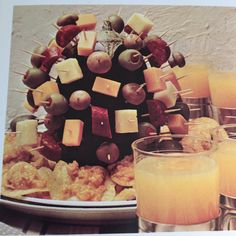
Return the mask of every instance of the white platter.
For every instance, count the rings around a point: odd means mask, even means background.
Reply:
[[[56,220],[61,220],[59,219],[74,221],[97,221],[95,222],[104,221],[121,220],[121,221],[135,218],[136,201],[98,202],[59,201],[41,199],[29,198],[25,198],[22,200],[14,200],[6,198],[0,198],[0,204],[17,211],[37,216],[50,218]]]

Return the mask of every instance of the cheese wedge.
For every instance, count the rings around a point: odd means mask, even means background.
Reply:
[[[71,120],[66,120],[65,123],[63,135],[62,144],[64,144],[66,146],[80,146],[82,140],[83,132],[84,122],[80,120],[76,120],[70,119]]]
[[[62,84],[68,84],[83,78],[83,74],[77,59],[73,58],[70,58],[55,64],[55,68],[59,76],[60,80]]]
[[[119,82],[107,79],[97,76],[94,82],[92,89],[92,91],[100,93],[106,95],[114,97],[117,97],[118,95],[119,89],[121,85]]]

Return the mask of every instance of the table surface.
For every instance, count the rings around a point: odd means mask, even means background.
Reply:
[[[99,224],[92,222],[87,222],[87,224],[82,223],[78,222],[77,224],[64,223],[62,220],[58,221],[56,219],[52,219],[42,218],[30,215],[30,211],[28,214],[21,213],[11,209],[9,209],[4,206],[0,206],[0,235],[35,235],[58,234],[104,234],[111,233],[109,234],[118,233],[138,233],[138,228],[137,219],[126,220],[125,222],[111,222],[113,223],[106,222]]]

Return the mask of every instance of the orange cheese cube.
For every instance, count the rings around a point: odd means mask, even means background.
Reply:
[[[116,110],[115,113],[115,129],[116,133],[133,133],[138,132],[138,125],[137,114],[137,110],[127,109],[123,110]]]
[[[147,91],[151,93],[161,91],[165,89],[166,89],[166,87],[164,79],[160,78],[163,74],[164,74],[160,68],[155,67],[152,67],[148,68],[143,71],[146,84]]]
[[[29,101],[25,101],[23,104],[23,107],[29,111],[29,112],[34,113],[38,110],[38,109],[31,106],[28,102]]]
[[[97,19],[96,21],[96,16],[93,14],[79,14],[79,18],[76,23],[80,28],[82,30],[91,30],[95,28],[96,27]]]
[[[64,144],[66,146],[80,146],[83,134],[83,132],[84,122],[80,120],[76,120],[70,119],[71,120],[66,120],[65,123],[63,135],[62,144]]]
[[[106,95],[114,97],[117,97],[118,95],[119,89],[121,85],[119,82],[107,79],[97,76],[94,82],[92,89],[92,91],[100,93]]]
[[[183,116],[179,114],[169,114],[168,117],[168,127],[171,132],[177,134],[187,134],[188,132],[188,127],[187,122]]]
[[[89,56],[94,50],[94,49],[96,42],[97,33],[94,31],[81,31],[79,35],[79,41],[77,47],[77,51],[78,55],[83,56]]]
[[[59,93],[59,89],[57,83],[53,81],[47,81],[35,89],[32,93],[35,105],[38,106],[42,105],[41,104],[41,101],[45,101],[45,100],[49,94],[50,96],[53,93]]]

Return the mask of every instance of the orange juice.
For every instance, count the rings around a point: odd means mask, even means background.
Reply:
[[[229,196],[236,197],[236,169],[235,171],[236,163],[236,140],[229,139],[217,144],[218,145],[218,150],[212,155],[215,160],[219,163],[220,173],[220,192],[224,195]]]
[[[148,221],[170,224],[184,225],[202,223],[217,217],[219,213],[219,172],[217,164],[214,160],[204,156],[192,157],[174,157],[170,158],[164,157],[151,157],[147,156],[135,165],[135,185],[137,196],[137,215]]]
[[[180,85],[181,89],[192,89],[193,92],[189,94],[183,95],[183,97],[200,98],[205,98],[210,97],[210,93],[208,79],[208,71],[209,69],[207,65],[193,64],[191,65],[187,65],[182,68],[174,68],[173,70],[177,77],[182,77],[180,76],[187,75],[183,78],[182,78],[178,81]]]
[[[211,72],[209,76],[209,83],[210,89],[212,104],[218,107],[232,108],[236,108],[236,72]]]

